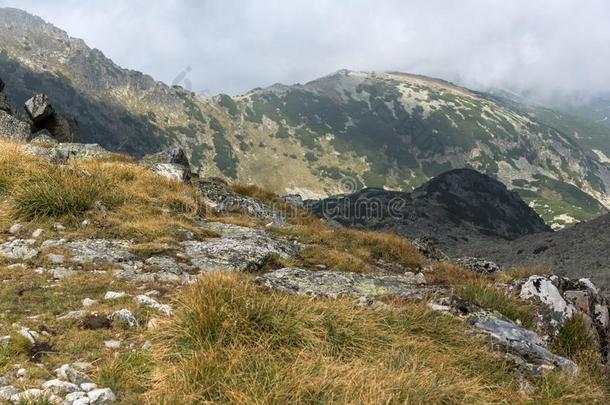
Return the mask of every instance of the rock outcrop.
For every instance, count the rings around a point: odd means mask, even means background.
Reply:
[[[211,178],[207,178],[196,181],[196,186],[201,193],[205,198],[207,203],[211,207],[218,213],[241,213],[275,223],[280,224],[284,222],[283,215],[279,212],[274,210],[261,201],[254,198],[239,194],[231,190],[226,182],[221,179]]]
[[[42,130],[46,130],[54,138],[61,142],[80,142],[81,138],[78,123],[75,119],[71,118],[64,114],[56,112],[46,94],[37,94],[26,101],[25,106],[26,111],[33,123],[32,132],[35,133]]]
[[[367,189],[345,196],[334,197],[317,201],[307,201],[305,205],[312,212],[321,217],[335,221],[343,225],[360,227],[370,229],[388,229],[412,239],[424,238],[450,255],[458,254],[468,247],[483,241],[492,240],[496,242],[515,239],[530,234],[550,231],[550,229],[538,215],[515,193],[510,191],[500,182],[490,177],[471,169],[458,169],[441,174],[410,193],[395,192],[378,189]]]
[[[0,80],[1,83],[0,88],[0,140],[26,141],[29,137],[31,133],[30,124],[20,117],[17,114],[13,109],[9,97],[4,92],[5,83]]]
[[[142,160],[142,162],[150,167],[152,171],[160,175],[173,180],[187,182],[190,180],[193,175],[189,161],[183,149],[176,147],[172,147],[151,155],[146,155]]]

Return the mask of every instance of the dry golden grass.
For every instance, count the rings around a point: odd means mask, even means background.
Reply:
[[[481,274],[468,270],[458,264],[442,261],[432,263],[433,272],[426,275],[426,279],[429,283],[453,287],[475,282],[485,282],[486,278]]]
[[[540,388],[533,397],[520,392],[516,374],[509,363],[487,349],[485,341],[470,334],[459,320],[431,312],[421,303],[390,304],[391,309],[374,311],[354,306],[351,300],[315,300],[262,290],[251,283],[247,275],[215,274],[204,278],[180,294],[177,316],[162,327],[153,352],[157,365],[153,390],[146,395],[150,403],[183,404],[219,403],[256,404],[291,403],[481,403],[559,403],[566,397],[574,403],[591,403],[603,400],[604,390],[585,378],[569,379],[551,373],[544,379],[531,381]]]
[[[188,185],[161,177],[126,158],[99,159],[88,159],[72,162],[66,166],[55,165],[24,153],[17,144],[0,144],[0,191],[1,225],[7,226],[16,221],[47,223],[57,221],[75,225],[87,217],[95,223],[95,228],[111,236],[131,238],[141,241],[182,239],[187,231],[198,237],[212,236],[202,232],[196,224],[197,220],[206,215],[206,208],[196,190]]]
[[[314,268],[318,265],[324,265],[336,271],[354,272],[365,273],[371,270],[369,265],[359,258],[345,251],[341,251],[334,249],[317,245],[312,245],[304,248],[300,254],[301,264],[308,268]]]
[[[414,246],[407,240],[395,234],[387,232],[366,231],[343,228],[330,228],[317,219],[310,220],[304,225],[294,225],[282,228],[272,228],[273,231],[281,235],[293,238],[305,244],[311,245],[309,249],[304,252],[304,264],[313,263],[323,264],[333,268],[338,265],[345,271],[363,271],[362,262],[368,268],[379,261],[395,263],[408,268],[420,268],[424,263],[424,259]],[[349,266],[350,262],[354,264],[354,268]]]
[[[553,274],[552,269],[548,266],[520,266],[511,269],[507,271],[495,275],[495,279],[500,282],[509,282],[513,280],[520,279],[525,279],[531,276],[535,275],[542,276],[549,275]]]

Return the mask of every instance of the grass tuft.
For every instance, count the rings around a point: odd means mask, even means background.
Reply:
[[[480,403],[504,402],[509,396],[515,402],[525,402],[527,398],[518,393],[518,387],[511,366],[498,355],[488,351],[480,338],[470,335],[459,320],[428,311],[423,303],[397,304],[386,310],[373,311],[354,306],[350,300],[325,301],[270,292],[256,287],[246,275],[228,274],[214,274],[201,279],[198,283],[181,292],[176,317],[164,325],[154,346],[154,357],[158,364],[154,387],[147,397],[151,402],[188,404],[211,403]]]

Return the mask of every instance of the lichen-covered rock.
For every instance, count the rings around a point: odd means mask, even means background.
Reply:
[[[196,185],[208,204],[218,213],[242,213],[262,219],[276,222],[283,223],[283,215],[279,212],[274,210],[262,202],[254,198],[242,195],[230,190],[226,183],[221,180],[211,178],[199,180]]]
[[[101,388],[99,389],[95,389],[87,393],[88,398],[91,405],[106,405],[114,403],[116,401],[116,397],[112,391],[108,388]]]
[[[54,110],[46,94],[36,94],[25,102],[25,109],[29,116],[36,125],[40,123],[54,114]]]
[[[121,240],[90,239],[68,242],[64,245],[73,255],[71,260],[78,263],[103,262],[114,263],[125,262],[136,258],[129,250],[131,243],[127,241]]]
[[[555,275],[551,276],[532,276],[518,284],[521,298],[528,300],[537,306],[538,322],[538,329],[545,332],[551,341],[558,334],[567,320],[576,315],[582,318],[587,328],[592,344],[600,349],[603,356],[608,356],[610,349],[609,309],[608,300],[596,287],[590,280],[586,279],[575,280]]]
[[[469,320],[471,324],[488,335],[510,352],[518,356],[536,372],[542,372],[546,369],[551,369],[558,368],[569,374],[574,375],[578,372],[578,367],[574,362],[566,358],[553,354],[546,346],[545,342],[541,339],[539,335],[532,331],[524,328],[509,320],[497,318],[484,313],[472,315]]]
[[[173,311],[171,307],[165,304],[161,304],[152,298],[146,295],[139,295],[135,297],[137,302],[148,307],[155,309],[161,312],[167,316],[173,315]]]
[[[358,298],[363,297],[376,297],[391,296],[409,299],[422,299],[426,295],[440,290],[423,286],[424,279],[421,274],[406,273],[401,275],[397,274],[363,274],[347,272],[321,271],[312,271],[295,268],[284,268],[263,275],[256,278],[256,283],[271,289],[296,294],[335,299],[341,297],[350,296]]]
[[[31,133],[31,129],[29,124],[4,111],[0,110],[0,140],[27,141]]]
[[[542,304],[549,310],[543,315],[548,315],[545,323],[549,323],[556,333],[562,325],[573,316],[576,310],[574,306],[566,301],[552,279],[542,276],[530,276],[521,287],[520,296],[521,299],[528,300]]]
[[[136,327],[140,324],[137,319],[132,312],[126,309],[122,309],[114,312],[108,317],[112,320],[122,322],[126,324],[130,327]]]
[[[189,168],[178,164],[172,163],[156,163],[151,166],[151,170],[155,173],[159,175],[175,181],[186,182],[191,178],[191,173]]]
[[[474,257],[463,257],[455,260],[455,262],[459,264],[469,270],[482,274],[490,274],[495,273],[500,271],[499,266],[495,263],[491,261]]]
[[[78,385],[93,382],[89,376],[81,371],[77,370],[74,366],[68,364],[64,364],[59,368],[55,370],[58,380],[68,381],[74,384]]]
[[[303,197],[299,194],[290,194],[288,195],[282,196],[281,199],[285,202],[289,204],[299,208],[303,208],[304,206],[304,201]]]
[[[46,382],[42,385],[43,390],[52,392],[57,395],[66,395],[64,394],[75,392],[79,390],[78,386],[72,383],[64,381],[58,379],[54,379]]]
[[[186,241],[181,243],[193,265],[201,271],[257,271],[274,255],[284,258],[294,257],[299,252],[299,246],[293,242],[275,236],[260,230],[232,225],[220,224],[208,224],[208,228],[221,234],[220,238],[213,238],[202,241]]]
[[[190,270],[191,266],[181,263],[172,257],[166,256],[155,256],[148,258],[145,262],[145,264],[152,267],[164,272],[179,275],[186,271]]]
[[[38,255],[39,251],[32,246],[32,241],[25,240],[21,239],[15,239],[15,240],[8,242],[0,244],[0,255],[8,259],[17,260],[27,260],[32,259]]]
[[[190,163],[183,149],[179,147],[171,147],[157,153],[144,156],[142,159],[143,163],[151,165],[158,164],[176,164],[190,169]]]
[[[71,159],[75,160],[89,158],[98,158],[116,156],[118,155],[109,151],[96,144],[62,143],[51,143],[47,141],[47,135],[39,141],[35,141],[23,146],[24,151],[32,155],[37,156],[58,164],[65,164]]]

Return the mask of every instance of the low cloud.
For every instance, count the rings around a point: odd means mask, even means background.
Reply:
[[[458,82],[474,88],[502,87],[548,94],[563,92],[593,93],[610,92],[610,3],[606,0],[514,0],[510,1],[468,0],[373,1],[279,0],[235,1],[161,0],[157,1],[81,0],[0,0],[0,5],[17,7],[38,15],[102,51],[120,65],[142,71],[168,83],[180,78],[183,84],[190,82],[194,91],[237,94],[278,82],[287,83],[304,82],[343,68],[358,70],[391,70],[425,74]]]

